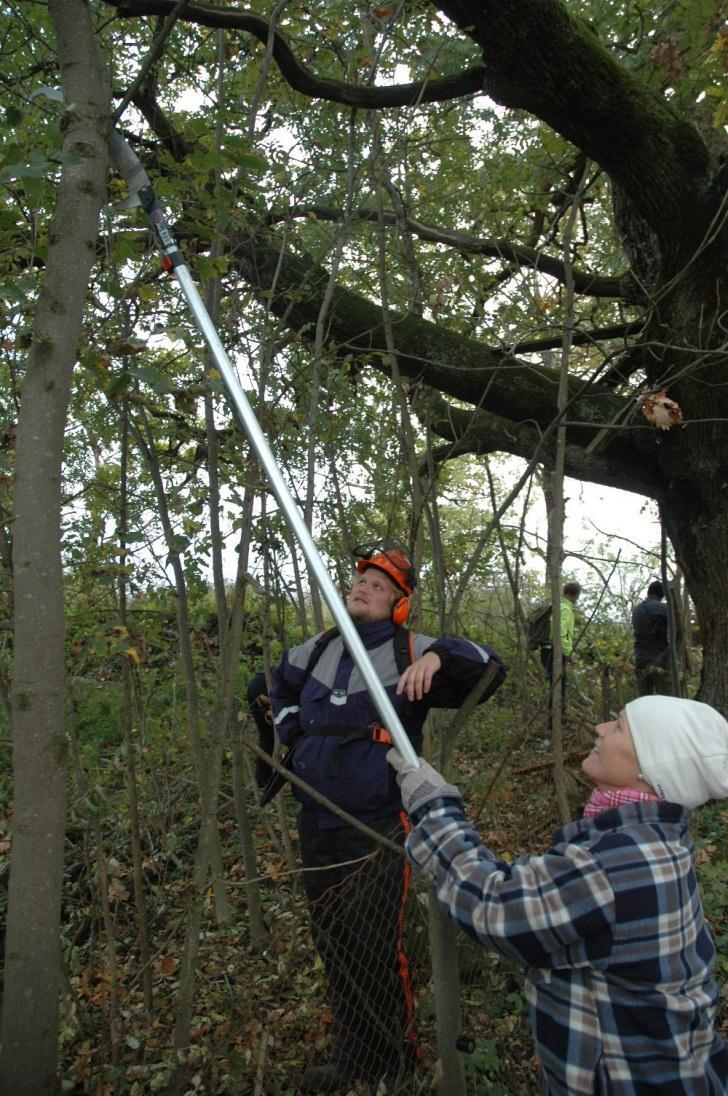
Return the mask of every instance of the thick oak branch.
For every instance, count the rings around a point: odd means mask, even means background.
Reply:
[[[697,130],[685,119],[678,116],[665,99],[650,89],[641,78],[620,65],[598,39],[590,25],[572,16],[560,0],[454,0],[434,4],[482,47],[486,73],[485,89],[494,100],[508,107],[523,109],[542,119],[600,165],[624,188],[637,208],[667,249],[679,252],[692,248],[708,226],[711,214],[709,153]]]
[[[528,417],[545,430],[555,415],[558,371],[526,361],[433,322],[411,315],[391,314],[399,372],[465,402],[486,406],[493,413],[518,422]],[[273,311],[307,338],[314,330],[323,293],[328,281],[328,272],[309,258],[279,250],[275,237],[259,232],[236,239],[231,255],[248,283],[265,296]],[[357,357],[385,372],[389,372],[389,357],[380,308],[358,293],[339,285],[335,288],[328,313],[327,340],[330,352]],[[588,385],[574,377],[570,386],[574,439],[586,444],[593,438],[595,426],[611,422],[623,410],[624,401],[604,386]],[[274,283],[276,288],[274,297],[268,296]]]

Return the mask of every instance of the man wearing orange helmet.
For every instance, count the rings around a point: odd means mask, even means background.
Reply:
[[[301,804],[298,825],[313,938],[325,966],[332,1014],[332,1060],[308,1068],[297,1090],[311,1092],[331,1092],[358,1079],[376,1081],[401,1077],[414,1063],[416,1051],[409,966],[402,942],[403,913],[410,875],[403,858],[344,821],[298,787],[294,791]],[[369,828],[402,846],[407,828],[399,791],[386,762],[389,738],[360,675],[336,630],[286,651],[273,676],[271,699],[277,733],[284,745],[295,746],[291,769],[309,785]],[[421,749],[423,724],[430,707],[457,708],[486,671],[491,677],[482,700],[489,698],[506,674],[499,656],[488,646],[449,636],[435,637],[408,632],[404,627],[417,575],[403,547],[374,544],[355,548],[356,573],[346,600],[347,610],[416,751]]]

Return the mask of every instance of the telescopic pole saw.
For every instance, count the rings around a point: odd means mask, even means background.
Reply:
[[[139,203],[148,217],[163,256],[163,267],[174,272],[198,328],[223,379],[229,400],[241,426],[268,477],[272,490],[297,540],[334,619],[343,640],[370,694],[383,724],[388,730],[397,749],[405,760],[418,767],[419,759],[378,676],[356,629],[321,559],[313,539],[281,474],[269,445],[253,411],[165,218],[147,174],[135,153],[118,130],[113,130],[109,144],[110,156],[128,185],[131,204]]]

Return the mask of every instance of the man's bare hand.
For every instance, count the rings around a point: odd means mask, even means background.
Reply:
[[[441,667],[440,657],[433,651],[428,651],[404,671],[399,680],[397,687],[397,696],[406,693],[408,701],[421,700],[431,687],[433,677]]]

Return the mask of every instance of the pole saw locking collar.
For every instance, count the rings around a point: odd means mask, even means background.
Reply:
[[[403,625],[407,619],[409,611],[409,598],[417,584],[415,570],[405,550],[395,541],[391,547],[386,547],[380,542],[356,546],[353,550],[353,554],[356,559],[356,568],[362,574],[370,567],[374,567],[385,573],[405,595],[396,601],[392,609],[392,619],[395,625]]]

